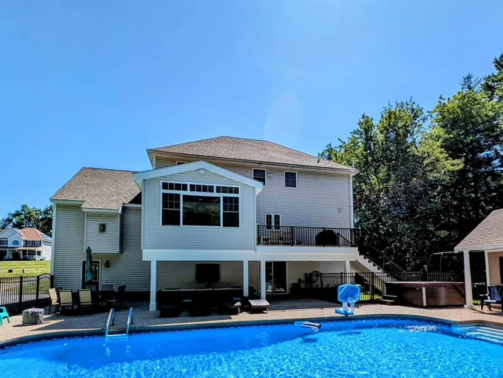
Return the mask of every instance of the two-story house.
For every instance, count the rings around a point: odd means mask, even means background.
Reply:
[[[19,229],[8,227],[0,232],[0,260],[51,260],[52,252],[52,238],[34,228],[29,228]]]
[[[262,296],[288,294],[293,283],[303,280],[305,273],[316,271],[328,273],[349,272],[358,254],[353,227],[352,176],[357,173],[354,169],[315,157],[271,142],[228,137],[210,139],[146,150],[153,169],[139,172],[83,168],[51,198],[54,205],[54,246],[53,271],[56,286],[68,289],[80,289],[83,283],[87,247],[91,248],[93,255],[94,280],[99,284],[127,285],[127,291],[150,292],[150,310],[156,310],[156,291],[162,288],[188,288],[209,286],[241,286],[245,297],[252,290]]]

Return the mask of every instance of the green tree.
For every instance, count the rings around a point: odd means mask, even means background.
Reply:
[[[472,76],[469,75],[463,79],[462,86],[459,92],[449,99],[440,98],[436,107],[432,113],[432,121],[434,126],[443,131],[440,140],[441,147],[450,158],[459,162],[459,168],[450,172],[450,178],[442,188],[443,200],[446,205],[444,209],[446,221],[444,225],[449,235],[449,243],[451,248],[469,233],[484,218],[494,209],[503,206],[502,146],[503,142],[503,103],[498,101],[496,97],[487,93]],[[493,93],[497,93],[498,88]]]
[[[340,145],[334,148],[330,143],[322,153],[322,157],[334,160],[347,165],[354,165],[359,172],[354,178],[354,201],[356,226],[363,231],[360,240],[360,248],[373,248],[384,253],[400,266],[410,269],[417,269],[424,261],[429,250],[437,245],[440,237],[434,225],[437,220],[439,204],[428,199],[447,175],[440,170],[448,171],[456,166],[455,162],[451,162],[440,147],[441,131],[437,129],[430,135],[430,131],[425,125],[427,118],[423,109],[413,102],[408,101],[384,108],[378,123],[364,114],[360,120],[357,129],[353,131],[347,141],[340,141]]]
[[[23,204],[20,209],[8,214],[7,217],[0,221],[0,229],[3,229],[7,227],[20,228],[35,228],[47,235],[51,236],[52,232],[52,205],[42,208],[29,207],[27,204]]]
[[[490,100],[495,100],[503,103],[503,53],[499,57],[495,58],[493,62],[496,72],[490,75],[486,76],[482,85],[482,89],[487,95]]]

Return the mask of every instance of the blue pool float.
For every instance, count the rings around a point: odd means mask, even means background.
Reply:
[[[336,313],[347,316],[354,315],[355,303],[360,300],[361,294],[361,287],[353,284],[345,284],[338,287],[338,300],[343,304],[343,308],[339,308],[335,309]]]

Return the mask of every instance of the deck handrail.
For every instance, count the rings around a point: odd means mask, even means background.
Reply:
[[[357,245],[355,229],[351,228],[322,227],[300,226],[292,226],[263,225],[257,224],[257,245],[303,246],[330,247],[356,247]]]

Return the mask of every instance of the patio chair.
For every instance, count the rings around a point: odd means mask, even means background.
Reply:
[[[118,287],[117,292],[112,295],[107,301],[107,305],[111,306],[124,307],[125,307],[125,293],[126,285],[122,285]]]
[[[92,307],[93,304],[91,290],[89,289],[80,289],[78,293],[79,295],[79,308],[88,307]]]
[[[73,296],[72,291],[68,290],[60,290],[59,293],[59,309],[61,310],[68,309],[73,310],[74,306],[73,300]]]
[[[4,318],[7,319],[8,323],[10,323],[10,317],[8,312],[6,308],[7,307],[2,306],[1,308],[0,306],[0,325],[3,326],[3,320]]]
[[[50,300],[51,298],[51,303],[49,307],[49,311],[48,314],[51,314],[52,308],[54,305],[56,312],[58,312],[60,303],[58,296],[57,290],[54,288],[50,288],[49,290]]]
[[[498,304],[502,305],[502,309],[503,311],[502,299],[501,295],[498,290],[498,286],[489,286],[488,289],[488,294],[484,294],[480,296],[483,297],[481,301],[481,310],[483,310],[484,304],[487,304],[489,310],[492,310],[491,305],[494,304]]]

